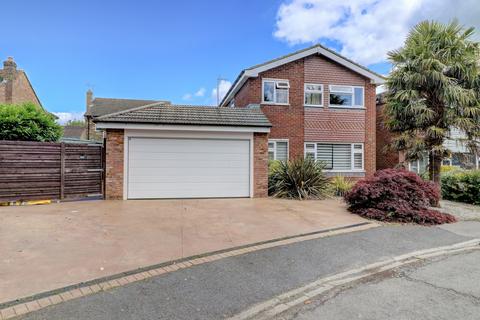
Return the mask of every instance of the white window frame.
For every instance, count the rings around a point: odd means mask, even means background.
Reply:
[[[290,87],[289,80],[281,79],[274,79],[264,78],[266,79],[262,79],[262,96],[261,98],[262,104],[275,105],[289,105],[289,92]],[[285,82],[289,85],[284,89],[288,89],[287,92],[287,102],[285,103],[280,103],[276,102],[276,97],[277,83],[279,82]],[[264,98],[265,98],[264,91],[264,86],[265,82],[273,82],[274,84],[274,91],[273,95],[274,101],[265,101]]]
[[[365,172],[365,148],[364,143],[350,143],[330,142],[305,142],[304,145],[304,157],[308,156],[307,155],[307,144],[314,144],[314,147],[315,146],[313,151],[314,155],[314,160],[317,161],[317,144],[339,144],[343,145],[348,144],[351,146],[351,166],[350,170],[344,170],[326,169],[323,171],[330,172]],[[361,153],[362,155],[362,168],[360,169],[355,169],[354,166],[354,154],[356,153]],[[354,146],[356,145],[361,145],[362,147],[361,151],[355,150]]]
[[[303,96],[304,102],[304,106],[309,107],[323,107],[324,105],[324,97],[325,99],[324,92],[324,88],[323,84],[309,83],[305,83],[304,86],[304,98]],[[307,86],[310,85],[320,86],[322,90],[308,90],[308,93],[319,93],[322,95],[321,104],[317,105],[313,104],[306,104],[305,101],[305,96],[307,92]]]
[[[272,160],[277,160],[277,142],[286,142],[287,144],[287,162],[289,158],[289,139],[269,139],[267,144],[274,143],[273,151],[274,155],[274,159]],[[271,152],[270,147],[268,147],[268,149],[267,154]]]
[[[362,86],[339,85],[334,84],[333,85],[329,85],[329,87],[328,102],[330,107],[338,108],[357,109],[365,109],[365,88]],[[330,104],[330,95],[333,93],[351,93],[352,95],[352,105],[340,105]],[[355,105],[355,89],[362,89],[362,105]],[[332,87],[336,87],[334,86],[338,86],[351,88],[351,92],[341,91],[332,91]]]

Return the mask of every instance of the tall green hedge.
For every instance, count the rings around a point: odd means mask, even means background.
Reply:
[[[473,204],[480,205],[480,170],[471,170],[467,171],[462,171],[450,172],[443,174],[441,178],[442,194],[443,199]]]
[[[46,112],[42,109],[32,103],[26,103],[18,105],[12,105],[0,104],[0,140],[40,141],[43,142],[57,141],[63,134],[61,126],[56,123],[54,116]]]

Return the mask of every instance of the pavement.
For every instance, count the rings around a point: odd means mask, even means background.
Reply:
[[[480,206],[473,205],[464,203],[445,200],[441,200],[440,202],[441,208],[437,209],[444,212],[450,213],[457,217],[458,220],[463,221],[480,221]]]
[[[407,319],[429,320],[446,319],[478,320],[480,313],[480,250],[462,252],[462,253],[434,258],[421,264],[406,266],[373,278],[366,282],[360,282],[353,285],[335,290],[310,300],[308,304],[289,310],[275,318],[280,319],[314,320],[361,319],[379,320],[388,319],[396,320]]]
[[[320,278],[418,250],[454,244],[472,239],[473,237],[456,233],[455,225],[448,230],[437,227],[425,227],[406,225],[388,225],[382,227],[270,248],[195,266],[170,273],[150,278],[106,291],[54,305],[26,315],[20,319],[225,319],[283,293],[308,284]],[[391,308],[395,312],[403,308],[395,304],[387,304],[386,308]],[[425,296],[423,303],[437,303],[433,297]],[[430,293],[427,291],[417,291],[416,297],[420,297],[421,293]],[[465,226],[461,226],[460,233],[464,233]],[[468,262],[473,265],[474,257]],[[449,275],[454,274],[454,267]],[[412,284],[411,291],[416,290]]]
[[[199,200],[98,201],[65,202],[51,205],[34,206],[0,207],[0,303],[90,280],[160,263],[205,253],[263,241],[365,222],[364,218],[348,213],[344,203],[337,199],[317,201],[295,201],[276,199],[203,199]]]

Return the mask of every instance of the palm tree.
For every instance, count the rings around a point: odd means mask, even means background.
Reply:
[[[471,40],[475,28],[465,29],[455,21],[445,25],[432,21],[424,21],[415,26],[407,36],[404,46],[387,54],[393,66],[386,82],[387,89],[385,113],[386,118],[385,125],[393,133],[392,148],[405,152],[407,161],[419,158],[422,153],[429,152],[429,179],[439,184],[441,161],[449,153],[444,147],[444,141],[449,137],[451,128],[461,129],[467,137],[466,145],[476,154],[479,146],[477,141],[480,136],[480,83],[479,72],[480,44]]]

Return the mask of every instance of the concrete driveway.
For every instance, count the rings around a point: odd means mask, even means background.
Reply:
[[[40,206],[0,207],[0,303],[57,288],[154,264],[208,252],[262,241],[359,223],[366,221],[346,211],[344,203],[337,199],[314,201],[296,201],[273,199],[211,199],[205,200],[94,201],[72,202]]]

